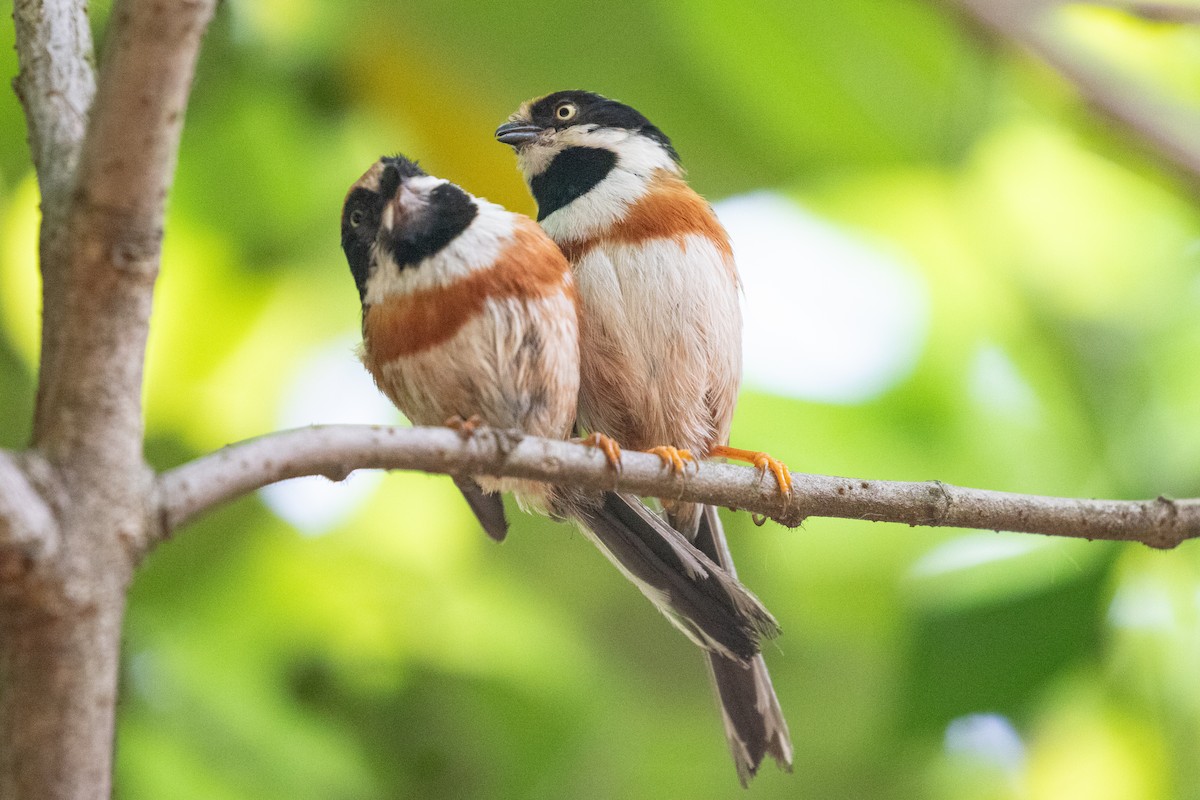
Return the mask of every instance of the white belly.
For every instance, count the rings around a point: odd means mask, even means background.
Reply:
[[[585,429],[606,433],[627,447],[642,449],[662,443],[706,452],[712,445],[726,443],[741,374],[741,314],[737,289],[725,256],[704,237],[691,236],[681,245],[669,239],[630,245],[603,243],[590,250],[573,267],[582,301],[580,420]]]
[[[381,389],[415,425],[442,425],[451,417],[479,417],[490,427],[521,430],[528,434],[551,438],[568,437],[575,417],[579,375],[577,331],[573,302],[563,293],[530,301],[513,298],[487,301],[483,312],[461,328],[452,338],[429,349],[376,365],[372,370]],[[478,482],[490,491],[513,491],[523,506],[540,507],[541,486],[529,482],[478,477]]]

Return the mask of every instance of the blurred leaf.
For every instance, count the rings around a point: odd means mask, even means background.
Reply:
[[[986,116],[986,61],[939,12],[929,5],[901,0],[785,5],[768,0],[742,4],[735,15],[723,3],[706,1],[681,6],[675,23],[688,32],[692,48],[711,57],[701,62],[705,88],[719,95],[726,119],[766,149],[789,157],[790,162],[872,166],[909,160],[956,161],[962,157]]]

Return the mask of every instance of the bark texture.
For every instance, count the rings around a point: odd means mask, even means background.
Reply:
[[[95,72],[85,3],[76,0],[18,0],[13,7],[21,72],[13,83],[27,112],[30,145],[42,195],[40,266],[43,278],[43,337],[32,451],[21,458],[5,455],[0,469],[0,798],[104,798],[110,794],[119,645],[126,590],[151,518],[148,512],[153,480],[143,461],[142,367],[162,235],[162,220],[201,36],[216,0],[119,0],[113,8],[100,72]],[[5,515],[6,506],[24,511]]]
[[[657,456],[636,452],[623,452],[621,472],[614,471],[597,448],[528,436],[515,432],[480,429],[469,439],[450,429],[336,425],[285,431],[239,443],[162,474],[158,480],[158,536],[164,536],[204,511],[269,483],[306,475],[322,475],[338,481],[357,468],[412,469],[461,475],[488,474],[737,508],[771,518],[790,527],[816,516],[895,522],[916,526],[947,526],[1010,531],[1080,538],[1139,542],[1156,548],[1168,548],[1200,535],[1200,499],[1120,501],[1048,497],[959,487],[938,481],[900,482],[793,473],[793,495],[781,495],[773,476],[750,468],[707,462],[679,475],[669,472]]]

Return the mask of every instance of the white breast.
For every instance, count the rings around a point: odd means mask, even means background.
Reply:
[[[456,414],[465,419],[477,415],[493,427],[521,429],[533,435],[563,439],[570,431],[578,382],[577,366],[578,354],[576,318],[571,300],[562,292],[538,299],[510,298],[488,300],[482,312],[446,341],[418,353],[402,356],[380,365],[380,387],[415,424],[440,425]]]
[[[487,301],[482,313],[466,324],[455,336],[430,349],[397,358],[379,366],[377,380],[380,387],[414,424],[441,425],[454,415],[466,419],[477,416],[496,429],[518,429],[532,435],[560,439],[569,436],[576,414],[579,379],[578,331],[574,303],[565,291],[534,299],[510,297]],[[477,481],[488,491],[512,491],[523,508],[541,509],[543,487],[531,482],[477,476]]]

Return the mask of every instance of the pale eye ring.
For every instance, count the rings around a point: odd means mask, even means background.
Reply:
[[[564,102],[557,106],[554,113],[555,117],[558,121],[568,121],[574,118],[577,112],[576,106],[572,103],[568,102]]]
[[[356,209],[351,212],[349,219],[351,227],[357,228],[363,223],[364,212],[360,209]]]

